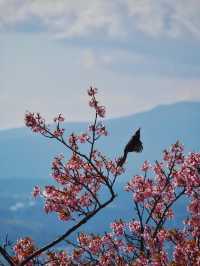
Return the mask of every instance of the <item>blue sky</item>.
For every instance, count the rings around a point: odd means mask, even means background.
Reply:
[[[49,122],[57,113],[63,113],[68,121],[79,121],[91,119],[91,114],[87,105],[87,97],[86,90],[91,85],[96,86],[100,92],[100,98],[107,107],[107,114],[108,118],[122,116],[150,109],[157,105],[189,100],[200,101],[200,2],[196,0],[115,0],[111,1],[103,0],[44,0],[0,0],[0,129],[23,126],[24,114],[26,110],[39,112],[45,116]]]

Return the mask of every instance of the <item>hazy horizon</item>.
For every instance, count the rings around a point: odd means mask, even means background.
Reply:
[[[179,104],[200,104],[200,101],[178,101],[180,102],[176,102],[167,104],[158,104],[158,105],[148,109],[134,113],[121,116],[115,117],[105,117],[104,120],[112,120],[130,117],[135,115],[142,114],[144,113],[153,111],[155,109],[162,107],[166,107]],[[4,128],[0,128],[0,132],[15,129],[21,129],[26,127],[25,124],[24,125],[13,127]],[[82,120],[78,120],[68,121],[66,118],[65,123],[83,123],[87,123],[91,121],[88,119]],[[53,116],[52,118],[49,122],[48,120],[47,123],[53,124]]]

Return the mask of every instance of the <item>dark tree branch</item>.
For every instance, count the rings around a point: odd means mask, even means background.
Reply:
[[[15,265],[12,259],[5,249],[4,248],[0,246],[0,253],[8,263],[12,266],[14,266]]]
[[[170,203],[165,209],[159,221],[153,234],[153,238],[155,238],[159,229],[161,228],[159,227],[163,224],[163,220],[165,217],[167,212],[172,205],[185,193],[185,189],[184,189],[175,197],[177,198],[173,199]]]
[[[94,211],[90,213],[85,217],[78,223],[71,228],[65,233],[61,236],[55,240],[51,242],[43,247],[37,250],[32,254],[22,261],[19,265],[19,266],[23,266],[30,261],[45,251],[51,248],[56,245],[62,241],[72,233],[75,231],[84,224],[88,222],[88,220],[92,218],[95,215],[102,209],[104,208],[112,202],[116,196],[113,191],[110,199],[103,204],[95,210]],[[13,265],[15,264],[10,264]]]

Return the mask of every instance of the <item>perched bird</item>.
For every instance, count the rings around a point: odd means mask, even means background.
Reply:
[[[125,147],[124,152],[124,153],[123,157],[120,158],[118,162],[118,166],[122,167],[125,162],[127,157],[127,155],[130,151],[131,152],[142,152],[143,148],[143,145],[140,139],[140,128],[139,128],[132,137]]]

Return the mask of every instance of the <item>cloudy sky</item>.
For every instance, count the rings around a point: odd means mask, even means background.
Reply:
[[[107,106],[107,114],[108,118],[127,115],[146,110],[158,105],[188,100],[200,101],[200,1],[194,0],[95,0],[0,0],[0,129],[23,126],[23,118],[26,110],[40,112],[49,120],[58,113],[63,113],[68,121],[79,121],[91,119],[88,111],[86,90],[91,85],[99,88],[101,101]]]

